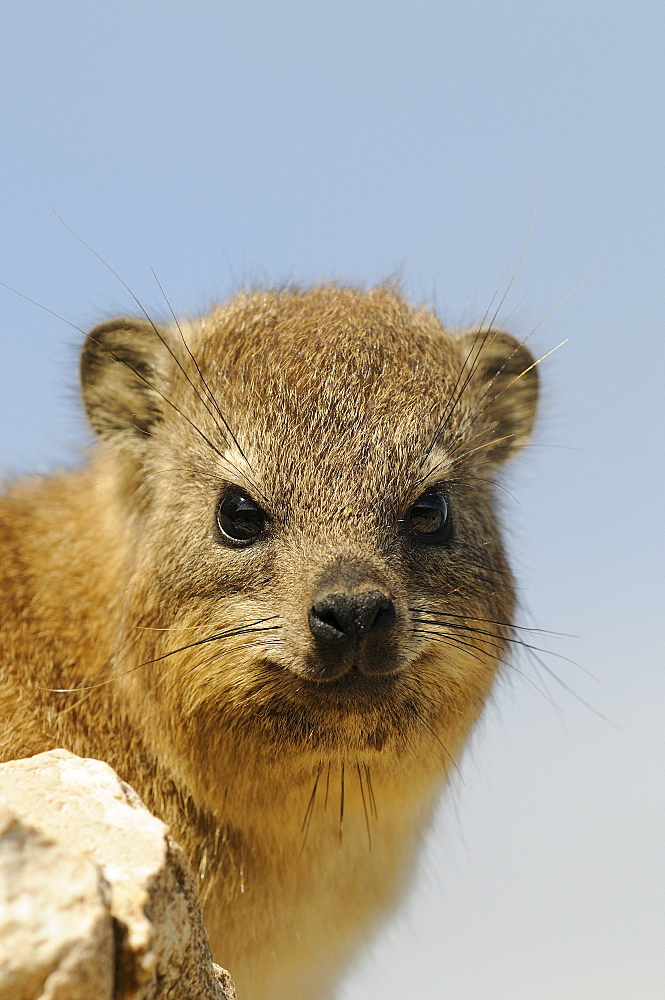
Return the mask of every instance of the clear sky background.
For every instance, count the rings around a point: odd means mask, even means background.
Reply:
[[[512,554],[523,597],[522,622],[574,636],[545,640],[551,650],[582,665],[546,655],[546,671],[523,658],[507,669],[436,823],[410,901],[349,977],[337,1000],[627,1000],[661,1000],[665,990],[665,787],[663,639],[665,168],[665,8],[661,2],[488,2],[448,0],[297,2],[10,2],[0,14],[0,279],[85,329],[109,314],[134,310],[129,294],[54,218],[54,209],[114,267],[155,314],[166,312],[149,269],[153,266],[177,311],[200,311],[246,282],[339,279],[372,284],[398,272],[411,299],[431,302],[445,321],[462,325],[481,318],[495,293],[501,296],[529,239],[501,315],[542,354],[568,338],[568,343],[543,364],[544,398],[536,440],[508,473],[505,506]],[[76,359],[81,337],[70,327],[0,288],[0,464],[9,473],[78,460],[88,437],[77,398]]]

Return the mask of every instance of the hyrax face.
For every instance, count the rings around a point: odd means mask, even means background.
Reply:
[[[393,292],[381,288],[366,294],[330,286],[303,293],[284,291],[241,296],[202,319],[163,329],[139,319],[104,323],[90,334],[82,358],[83,391],[91,423],[104,442],[114,490],[124,522],[129,585],[122,597],[126,627],[117,669],[130,691],[138,685],[163,721],[164,744],[203,747],[212,761],[229,752],[316,763],[407,758],[437,740],[454,753],[484,701],[505,645],[513,611],[513,589],[493,514],[493,487],[497,466],[526,440],[533,424],[537,387],[532,358],[519,342],[493,330],[450,337],[428,311],[414,311]]]

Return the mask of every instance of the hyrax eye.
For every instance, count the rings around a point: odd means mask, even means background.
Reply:
[[[440,545],[450,541],[452,530],[452,519],[448,503],[440,490],[430,490],[421,496],[408,510],[406,521],[409,533],[420,542],[431,545]]]
[[[266,524],[266,515],[256,502],[247,496],[239,492],[229,492],[219,502],[216,515],[217,523],[222,540],[227,544],[237,547],[244,547],[253,543],[263,534]]]

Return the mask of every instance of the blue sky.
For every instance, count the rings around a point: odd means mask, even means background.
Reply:
[[[495,1000],[648,1000],[662,995],[665,843],[662,631],[663,613],[663,288],[665,284],[664,107],[665,8],[656,3],[398,2],[326,2],[68,3],[5,3],[0,41],[0,225],[0,279],[82,328],[134,306],[123,286],[55,219],[54,210],[103,256],[155,314],[166,312],[149,268],[154,267],[176,310],[196,313],[246,282],[339,279],[371,284],[397,273],[412,300],[430,302],[452,325],[477,321],[513,279],[500,315],[541,354],[568,340],[542,367],[543,407],[534,444],[507,474],[509,541],[524,598],[523,621],[579,638],[550,639],[550,648],[585,668],[547,657],[557,681],[525,659],[509,669],[463,763],[462,777],[441,810],[410,904],[351,977],[339,1000],[371,996]],[[76,358],[81,336],[69,326],[0,288],[2,363],[0,370],[0,466],[9,473],[77,461],[88,438],[77,399]],[[602,721],[561,684],[614,723]]]

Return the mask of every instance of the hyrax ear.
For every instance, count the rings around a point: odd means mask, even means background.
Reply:
[[[460,340],[466,365],[463,376],[468,372],[473,372],[471,377],[476,386],[478,400],[476,413],[483,411],[491,430],[491,444],[484,446],[485,439],[489,440],[489,433],[478,439],[480,448],[494,461],[503,462],[521,448],[529,439],[536,416],[538,393],[538,378],[535,359],[525,345],[509,334],[499,331],[475,330],[462,333]]]
[[[162,419],[166,403],[163,395],[166,391],[171,358],[167,344],[167,333],[145,319],[120,318],[100,324],[88,334],[81,353],[80,370],[83,397],[89,421],[97,434],[102,438],[124,446],[134,446],[153,433],[155,427]]]

